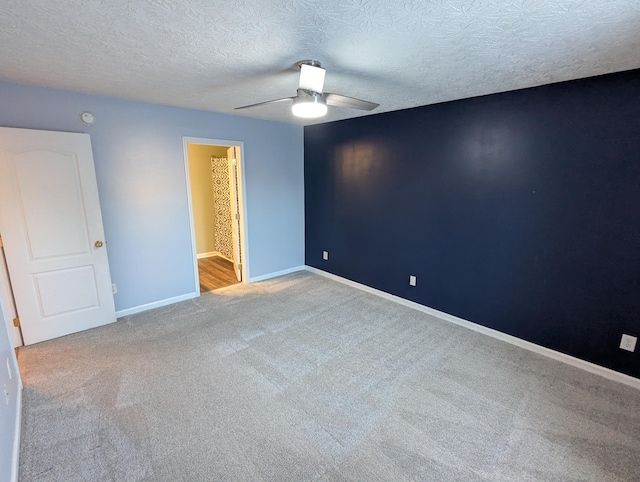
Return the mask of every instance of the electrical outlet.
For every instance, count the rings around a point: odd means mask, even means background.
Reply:
[[[637,337],[625,334],[623,334],[621,339],[620,348],[627,351],[634,352],[636,347],[637,339]]]
[[[329,259],[329,255],[328,251],[323,251],[322,257],[323,255],[323,260],[327,260]]]
[[[416,276],[410,274],[409,281],[410,286],[416,286],[417,282],[417,280]]]
[[[113,294],[117,294],[118,290],[117,292],[117,287],[116,283],[112,283],[112,292]]]

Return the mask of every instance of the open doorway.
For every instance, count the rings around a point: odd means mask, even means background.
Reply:
[[[241,282],[246,278],[246,252],[244,248],[244,228],[242,176],[242,142],[194,138],[184,138],[185,162],[188,184],[192,241],[194,261],[194,284],[198,293],[217,289]]]

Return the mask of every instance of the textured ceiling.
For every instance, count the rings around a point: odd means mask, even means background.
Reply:
[[[233,107],[295,95],[298,79],[295,62],[302,59],[318,59],[327,70],[325,90],[380,103],[371,114],[640,67],[640,0],[631,0],[265,0],[3,0],[0,9],[0,80],[295,123],[287,102],[234,112]],[[333,107],[321,122],[370,114],[360,111]]]

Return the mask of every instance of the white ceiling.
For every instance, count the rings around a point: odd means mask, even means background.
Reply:
[[[286,102],[235,112],[233,107],[295,95],[298,79],[295,62],[304,59],[318,59],[327,70],[325,90],[380,103],[371,114],[630,69],[640,68],[640,0],[194,0],[3,0],[0,9],[0,80],[296,123]],[[310,124],[370,114],[356,110],[333,107],[325,118]]]

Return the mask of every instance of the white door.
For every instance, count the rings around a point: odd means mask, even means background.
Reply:
[[[234,267],[238,281],[242,281],[240,244],[239,225],[240,220],[239,215],[238,190],[237,175],[237,164],[236,147],[229,147],[227,151],[227,158],[230,162],[228,163],[229,167],[230,193],[231,197],[232,219],[233,241],[233,257]]]
[[[109,323],[115,321],[115,311],[89,134],[68,133],[7,128],[0,128],[0,228],[16,306],[21,324],[24,341],[27,345]]]

